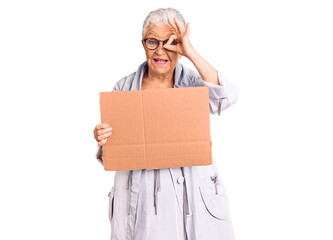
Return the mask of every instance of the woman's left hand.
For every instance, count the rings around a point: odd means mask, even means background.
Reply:
[[[172,34],[169,39],[167,43],[163,45],[165,49],[176,52],[190,59],[190,57],[195,51],[189,39],[190,30],[189,23],[189,21],[186,25],[186,32],[185,30],[181,25],[175,17],[174,19],[174,23],[172,23],[169,18],[168,21],[172,28],[175,30],[176,34]],[[175,46],[170,44],[174,41],[178,42]]]

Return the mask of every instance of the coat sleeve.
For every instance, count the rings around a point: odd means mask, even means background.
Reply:
[[[98,144],[98,149],[96,154],[96,158],[101,165],[104,166],[102,156],[103,153],[102,146],[99,146]]]
[[[101,145],[100,147],[98,144],[97,154],[96,152],[96,158],[101,165],[104,166],[102,157],[103,153],[103,149]],[[120,87],[119,84],[120,84],[124,81],[121,81],[117,82],[113,88],[112,92],[113,91],[120,91]]]
[[[239,92],[239,87],[233,83],[223,74],[219,71],[218,70],[218,75],[219,85],[216,85],[212,83],[204,81],[198,73],[196,76],[194,80],[198,82],[194,85],[201,86],[208,86],[209,88],[209,95],[210,113],[213,114],[219,113],[217,114],[220,115],[222,111],[226,109],[237,101]]]

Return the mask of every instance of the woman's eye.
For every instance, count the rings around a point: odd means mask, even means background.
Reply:
[[[147,42],[152,45],[157,44],[157,41],[151,40]]]
[[[174,41],[170,44],[172,45],[176,45],[177,43],[178,42]]]

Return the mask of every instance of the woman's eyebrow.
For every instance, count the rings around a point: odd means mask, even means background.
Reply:
[[[158,37],[155,33],[149,32],[147,35],[147,37],[152,34],[152,35],[156,35],[154,36]]]
[[[156,37],[160,38],[161,37],[156,34],[152,32],[148,32],[146,36],[149,37],[150,34],[151,36],[151,34],[156,36]],[[171,35],[175,33],[173,32],[168,32],[167,35],[168,33],[168,37],[166,38],[170,38]]]

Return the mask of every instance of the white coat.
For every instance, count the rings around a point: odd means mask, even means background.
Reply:
[[[214,153],[212,153],[212,165],[146,170],[116,171],[114,179],[114,185],[109,194],[109,217],[111,224],[111,240],[218,240],[233,240],[234,236],[229,210],[227,195],[215,162]],[[198,72],[185,67],[178,62],[175,68],[174,77],[174,88],[204,86],[209,86],[209,101],[211,114],[219,113],[236,102],[239,92],[239,88],[218,71],[220,86],[204,81]],[[143,76],[148,66],[146,61],[139,66],[137,71],[119,80],[114,86],[113,91],[140,90]],[[96,156],[102,165],[102,147],[99,147]]]

